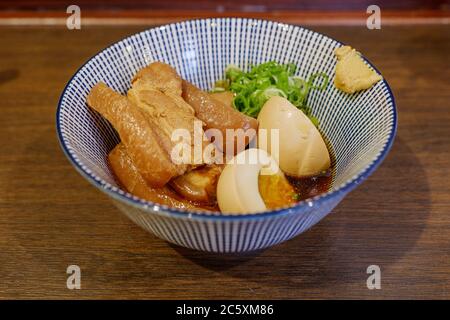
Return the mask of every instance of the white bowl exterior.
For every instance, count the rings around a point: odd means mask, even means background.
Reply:
[[[364,173],[375,169],[391,145],[396,125],[396,116],[393,98],[386,81],[379,82],[370,89],[351,95],[346,94],[336,89],[333,84],[334,67],[336,62],[333,51],[340,43],[325,36],[300,27],[262,20],[225,18],[187,21],[148,30],[125,39],[104,50],[86,63],[70,81],[61,98],[57,118],[59,138],[63,149],[77,169],[91,182],[113,197],[117,206],[135,222],[155,235],[175,244],[199,250],[218,252],[242,252],[260,249],[285,241],[306,230],[328,214],[350,190],[365,178]],[[173,214],[163,207],[133,200],[133,196],[119,189],[109,168],[106,159],[108,152],[120,141],[114,129],[99,115],[88,108],[85,102],[89,90],[99,81],[103,81],[119,92],[125,93],[130,85],[130,80],[137,71],[151,62],[159,60],[164,61],[175,67],[183,77],[204,89],[210,89],[215,80],[223,77],[225,67],[230,63],[246,69],[251,65],[273,60],[283,63],[294,62],[298,67],[297,75],[306,78],[315,72],[326,72],[331,78],[325,91],[311,91],[308,101],[313,113],[320,121],[320,128],[330,142],[336,158],[333,188],[339,190],[318,201],[284,210],[280,214],[262,215],[258,217],[227,219],[200,216],[195,214]]]

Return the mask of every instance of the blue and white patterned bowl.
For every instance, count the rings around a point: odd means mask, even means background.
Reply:
[[[332,80],[336,61],[333,50],[343,44],[328,37],[301,27],[268,21],[247,19],[224,18],[187,21],[151,29],[129,37],[101,51],[79,69],[64,89],[59,104],[56,118],[58,135],[62,148],[72,164],[88,181],[111,197],[118,208],[136,223],[153,234],[172,243],[195,249],[214,252],[242,252],[266,248],[287,240],[305,231],[322,219],[351,191],[375,170],[389,151],[395,135],[397,119],[393,95],[386,81],[380,81],[370,89],[351,95],[346,94],[336,89],[331,80],[325,91],[311,91],[308,101],[315,115],[320,121],[320,127],[334,150],[336,161],[332,189],[326,193],[288,208],[258,214],[234,216],[212,213],[201,213],[173,209],[139,199],[119,188],[107,163],[107,154],[119,141],[117,134],[103,118],[88,108],[85,101],[89,90],[99,81],[103,81],[119,92],[126,93],[133,76],[139,69],[156,60],[164,61],[174,66],[183,77],[204,89],[210,89],[215,80],[223,77],[224,69],[230,62],[245,69],[250,65],[272,60],[282,63],[294,62],[299,66],[298,75],[304,78],[315,72],[326,72]]]

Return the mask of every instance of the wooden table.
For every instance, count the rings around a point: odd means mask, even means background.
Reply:
[[[363,27],[318,27],[312,28],[350,44],[362,51],[382,72],[391,85],[396,98],[399,114],[399,128],[394,147],[383,164],[368,180],[352,193],[325,219],[303,235],[265,251],[243,256],[216,256],[173,246],[147,233],[132,223],[115,208],[104,194],[97,191],[74,170],[61,152],[55,133],[55,112],[59,96],[70,77],[83,62],[99,50],[117,40],[146,28],[142,26],[87,27],[79,31],[69,31],[63,27],[0,27],[0,298],[334,298],[450,298],[450,98],[449,83],[450,25],[393,26],[371,31]],[[81,266],[81,290],[67,290],[66,285],[66,267],[73,264]],[[381,290],[368,290],[366,286],[366,268],[373,263],[381,267]]]

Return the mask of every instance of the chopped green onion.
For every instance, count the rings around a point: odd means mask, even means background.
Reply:
[[[309,93],[312,89],[323,90],[327,87],[329,80],[328,75],[322,72],[313,74],[306,80],[294,75],[297,69],[296,65],[292,63],[286,64],[279,64],[273,61],[264,63],[251,67],[249,72],[244,72],[234,65],[229,65],[225,71],[225,79],[216,82],[213,91],[218,92],[229,90],[235,94],[233,101],[233,106],[238,110],[252,117],[257,117],[264,103],[271,97],[276,95],[287,98],[291,103],[301,110],[310,118],[314,125],[318,126],[318,119],[311,115],[311,110],[307,105],[307,98]]]

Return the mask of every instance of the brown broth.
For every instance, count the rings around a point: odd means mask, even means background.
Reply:
[[[326,192],[330,189],[332,181],[332,170],[330,169],[325,172],[318,175],[303,178],[299,178],[287,176],[288,180],[294,188],[297,194],[297,200],[300,201],[313,197]]]

